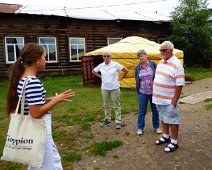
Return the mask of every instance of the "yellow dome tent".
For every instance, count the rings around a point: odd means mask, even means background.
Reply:
[[[161,60],[161,55],[159,51],[160,47],[160,44],[154,42],[141,37],[136,36],[132,36],[121,40],[120,41],[116,43],[96,50],[85,54],[85,56],[101,56],[104,52],[108,51],[111,52],[112,56],[112,60],[119,63],[129,69],[129,72],[126,78],[122,80],[120,84],[122,88],[123,87],[127,87],[127,88],[131,87],[135,87],[134,71],[135,67],[139,62],[139,60],[137,56],[137,51],[141,49],[144,49],[147,53],[148,59],[153,61],[157,63]],[[184,57],[183,51],[176,49],[174,49],[174,53],[182,62],[183,64],[183,55]],[[121,71],[120,74],[122,74]]]

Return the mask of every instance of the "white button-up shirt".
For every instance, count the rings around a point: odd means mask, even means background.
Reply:
[[[109,64],[105,64],[105,62],[104,62],[100,64],[96,67],[94,69],[95,72],[101,72],[101,79],[102,83],[101,88],[105,90],[112,90],[117,89],[121,86],[120,85],[118,78],[118,71],[122,70],[123,66],[120,64],[116,62],[110,61],[110,63]]]

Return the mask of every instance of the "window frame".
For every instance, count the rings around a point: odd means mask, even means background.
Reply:
[[[110,39],[119,39],[119,41],[123,39],[119,37],[109,37],[107,38],[107,45],[111,45],[114,44],[114,43],[111,44],[109,43]],[[117,41],[118,42],[118,41]],[[115,43],[116,43],[116,42]]]
[[[46,61],[48,63],[58,63],[58,59],[57,44],[57,38],[55,37],[38,37],[39,45],[43,46],[46,50],[46,54],[49,54],[48,55],[49,56],[46,55]],[[49,61],[50,58],[49,53],[49,45],[54,45],[55,47],[55,60],[53,60]],[[52,44],[42,44],[41,42],[41,38],[50,39],[54,39],[54,42],[56,43]],[[46,47],[47,45],[47,49]]]
[[[15,44],[8,44],[7,42],[7,38],[22,38],[22,44],[23,42],[22,47],[23,49],[24,43],[25,45],[24,38],[23,36],[5,36],[4,40],[5,42],[5,46],[4,51],[5,49],[5,54],[6,64],[12,64],[16,62],[17,58],[16,50],[15,45],[16,45],[19,43]],[[14,54],[15,56],[14,57],[14,61],[9,61],[8,50],[8,45],[13,45]]]
[[[84,53],[86,53],[86,51],[85,38],[83,37],[69,37],[69,62],[81,62],[80,57],[82,56],[79,56],[79,51],[78,50],[79,48],[78,47],[79,45],[83,45],[84,49]],[[71,45],[77,45],[77,60],[73,60],[72,58],[71,49]],[[85,44],[71,44],[71,39],[83,39],[84,43]]]

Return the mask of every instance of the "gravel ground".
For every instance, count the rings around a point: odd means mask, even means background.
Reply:
[[[115,124],[114,123],[110,126],[102,129],[99,122],[95,123],[92,128],[92,132],[95,134],[94,141],[117,140],[122,141],[122,146],[108,152],[105,157],[98,156],[94,156],[86,152],[86,148],[82,153],[82,160],[74,163],[74,169],[79,170],[91,170],[95,169],[108,170],[161,170],[172,170],[176,169],[187,170],[211,170],[212,168],[212,116],[212,110],[206,110],[204,101],[194,105],[184,104],[180,104],[179,109],[181,113],[182,124],[180,125],[179,138],[179,149],[172,153],[165,153],[164,150],[165,145],[159,146],[155,145],[155,141],[161,136],[154,132],[151,121],[151,113],[148,112],[146,116],[146,124],[144,134],[140,136],[136,135],[136,127],[137,115],[132,113],[123,117],[123,126],[121,130],[117,130],[114,128]],[[199,81],[195,81],[191,84],[187,84],[183,89],[182,96],[187,96],[189,95],[212,90],[212,78],[207,78]],[[71,169],[65,167],[63,169]]]

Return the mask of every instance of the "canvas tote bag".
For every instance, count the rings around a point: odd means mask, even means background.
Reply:
[[[28,79],[26,79],[23,86],[22,93],[22,99],[19,98],[19,99],[15,113],[11,113],[11,117],[5,145],[3,152],[3,156],[1,158],[2,160],[21,163],[30,165],[33,167],[40,168],[42,165],[44,156],[45,146],[46,130],[45,123],[43,119],[35,119],[30,116],[30,114],[24,115],[25,92],[25,88],[27,80]],[[18,109],[21,102],[21,112],[22,113],[18,114]]]

